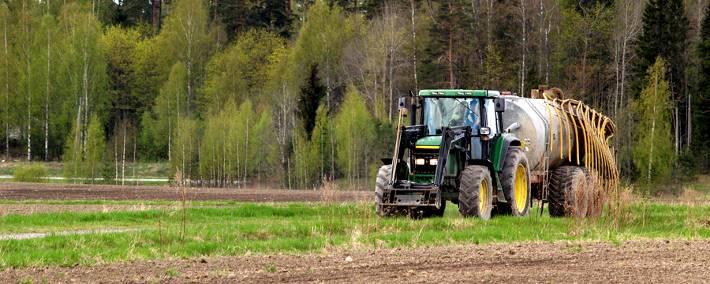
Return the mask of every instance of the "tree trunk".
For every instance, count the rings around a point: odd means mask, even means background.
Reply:
[[[653,115],[652,122],[651,131],[649,156],[647,172],[647,181],[650,185],[653,160],[654,141],[655,132],[656,114],[657,105],[655,102],[658,97],[658,80],[659,79],[655,78],[654,85],[654,101],[652,111]]]
[[[4,55],[5,75],[5,117],[6,115],[5,124],[5,152],[6,160],[10,161],[9,138],[9,122],[10,118],[9,111],[10,113],[9,92],[9,57],[8,38],[7,23],[7,19],[5,18],[3,23],[4,31],[4,49],[5,57]]]
[[[453,89],[454,87],[455,89],[455,82],[453,64],[453,35],[454,31],[453,30],[453,26],[450,26],[448,32],[448,44],[447,51],[448,63],[449,87]],[[451,2],[449,2],[448,5],[449,9],[449,13],[452,14],[452,10],[453,8]]]
[[[30,48],[31,40],[31,36],[30,32],[29,23],[25,23],[25,32],[27,37],[26,41],[25,52],[27,52],[26,61],[26,73],[27,78],[26,82],[27,86],[27,132],[26,136],[27,144],[27,160],[31,161],[32,156],[31,149],[31,121],[32,117],[31,112],[31,106],[32,102],[31,95],[31,89],[30,85],[31,79],[31,46]],[[24,1],[23,3],[23,10],[24,8]]]
[[[134,137],[133,157],[132,170],[132,177],[134,180],[136,187],[138,184],[138,180],[137,182],[135,172],[136,164],[136,151],[137,145],[136,147],[137,141],[137,137]]]
[[[48,162],[49,154],[48,148],[49,140],[49,109],[50,87],[51,65],[51,35],[49,27],[47,29],[47,66],[46,83],[45,106],[45,115],[44,132],[45,136],[44,145],[44,160]],[[48,9],[49,12],[49,6]]]
[[[244,161],[244,167],[243,186],[247,187],[246,186],[248,170],[249,152],[249,133],[250,117],[248,116],[247,115],[246,128],[245,143],[244,148],[245,152]],[[250,111],[252,110],[247,110]]]
[[[153,32],[154,35],[157,35],[159,30],[161,13],[161,1],[163,0],[152,0],[151,3],[152,8],[151,12],[151,16]]]
[[[418,87],[417,66],[417,54],[416,37],[415,14],[416,5],[414,0],[410,0],[411,10],[411,14],[412,36],[412,43],[413,49],[412,56],[413,72],[415,91],[418,91]]]
[[[122,153],[121,172],[121,185],[124,186],[125,184],[125,172],[126,152],[126,125],[125,121],[122,121],[123,129],[123,134],[122,141],[123,139],[122,146]]]

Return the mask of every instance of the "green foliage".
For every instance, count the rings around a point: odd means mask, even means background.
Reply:
[[[554,48],[552,55],[555,63],[552,70],[553,81],[561,82],[565,87],[565,93],[581,98],[587,98],[588,103],[595,106],[599,105],[599,101],[604,99],[596,95],[606,92],[610,92],[612,88],[610,77],[612,76],[611,71],[607,64],[613,60],[611,52],[613,13],[613,7],[602,3],[589,3],[585,6],[578,6],[575,0],[561,9],[562,24],[560,33],[554,34],[558,43]]]
[[[16,69],[14,69],[16,57],[11,55],[9,46],[3,44],[0,53],[0,103],[0,119],[3,123],[0,123],[0,132],[2,140],[0,147],[4,151],[1,153],[7,161],[9,158],[9,145],[10,125],[16,125],[16,100],[18,96],[15,94],[16,86]],[[10,12],[6,3],[0,3],[0,36],[3,43],[7,40],[12,41],[10,37],[12,30]]]
[[[675,160],[671,136],[670,115],[670,99],[671,95],[669,83],[665,78],[666,68],[665,61],[659,57],[654,65],[649,68],[646,87],[637,101],[635,107],[635,113],[639,120],[637,126],[635,136],[637,141],[633,147],[635,167],[640,170],[640,175],[646,183],[667,177]]]
[[[255,125],[252,133],[249,137],[250,141],[249,145],[253,145],[254,160],[252,161],[257,180],[260,183],[265,177],[267,180],[278,181],[283,175],[278,169],[278,161],[279,157],[278,146],[276,142],[276,130],[274,126],[272,112],[267,109],[262,111]]]
[[[40,164],[29,164],[16,168],[13,173],[13,180],[20,182],[42,182],[47,175],[47,169],[44,165]]]
[[[341,108],[334,121],[334,125],[337,144],[336,150],[337,163],[340,169],[350,180],[368,177],[368,165],[374,161],[371,146],[376,140],[376,131],[374,122],[361,96],[354,87],[350,86],[346,94],[344,102],[342,103]]]
[[[92,182],[101,176],[104,163],[104,154],[106,149],[104,131],[101,123],[97,116],[95,115],[92,117],[87,130],[85,157],[84,162],[85,174]]]
[[[274,143],[274,134],[271,115],[269,111],[263,111],[260,116],[254,112],[254,108],[250,100],[246,100],[238,108],[230,101],[226,104],[223,110],[210,116],[205,122],[205,133],[203,137],[201,147],[200,168],[201,175],[208,182],[216,186],[227,186],[249,182],[249,179],[278,174],[273,169],[277,162],[277,149]]]
[[[230,100],[238,103],[248,98],[254,100],[258,99],[267,80],[268,60],[277,48],[283,47],[283,40],[274,34],[258,30],[252,30],[243,34],[227,49],[214,55],[207,66],[207,76],[204,88],[204,100],[207,105],[204,109],[218,111]]]
[[[82,129],[80,125],[75,124],[69,137],[66,138],[67,144],[65,149],[64,162],[64,176],[68,178],[84,178],[88,181],[93,183],[99,178],[103,176],[104,164],[104,157],[106,150],[106,145],[103,127],[97,115],[92,115],[90,122],[87,129]]]
[[[138,93],[133,90],[137,78],[135,73],[136,59],[136,50],[137,46],[140,42],[140,34],[137,29],[123,28],[114,26],[107,29],[99,39],[99,43],[106,59],[109,85],[109,97],[111,108],[109,114],[109,130],[110,132],[119,121],[126,120],[136,123],[146,107],[150,106],[152,98]]]
[[[300,188],[313,188],[320,184],[318,168],[316,157],[317,156],[313,154],[311,145],[303,132],[304,131],[295,131],[293,139],[293,144],[292,165],[290,168],[290,174],[293,178],[293,181],[289,180],[289,186],[294,186]]]
[[[73,132],[79,131],[79,141],[83,141],[92,115],[96,115],[97,119],[103,124],[106,120],[107,110],[109,106],[107,93],[108,83],[107,65],[99,41],[101,34],[101,26],[89,9],[76,3],[65,5],[64,12],[60,20],[69,31],[62,47],[61,57],[60,76],[65,79],[55,93],[59,97],[57,101],[62,107],[61,116],[53,118],[63,127],[55,130],[65,135],[64,145],[75,144]],[[81,148],[75,148],[83,152],[85,144],[81,142]]]
[[[198,127],[198,121],[182,116],[177,119],[174,137],[171,144],[173,151],[171,163],[171,174],[175,174],[179,170],[182,174],[183,179],[199,179],[198,162],[199,136],[200,130]]]
[[[318,68],[318,75],[325,87],[327,92],[331,91],[334,87],[339,86],[342,81],[339,65],[343,55],[344,48],[353,36],[357,18],[347,17],[339,6],[329,6],[325,1],[319,0],[307,11],[306,20],[301,28],[293,50],[292,60],[295,62],[290,71],[298,78],[297,82],[305,82],[310,74],[304,71],[314,66]]]
[[[484,77],[487,78],[487,82],[483,87],[487,89],[498,89],[503,83],[503,64],[501,56],[493,44],[486,45],[486,57],[484,61]]]
[[[312,157],[311,162],[315,163],[316,174],[319,178],[320,181],[327,179],[332,179],[334,176],[333,168],[334,158],[332,151],[334,150],[333,145],[335,137],[333,137],[334,127],[335,127],[331,122],[325,105],[320,105],[317,110],[315,120],[315,125],[311,136],[310,145],[310,150]]]
[[[201,85],[204,75],[204,69],[214,48],[208,25],[209,20],[207,8],[204,1],[200,0],[179,0],[175,2],[170,14],[166,19],[162,30],[157,39],[156,47],[163,51],[158,55],[170,58],[171,62],[182,62],[185,66],[186,71],[187,101],[188,110],[190,113],[195,110],[197,99],[197,88]]]
[[[176,136],[178,123],[180,118],[188,115],[187,94],[187,71],[184,65],[179,62],[173,65],[168,79],[160,90],[160,94],[156,99],[152,110],[144,112],[142,118],[142,131],[140,137],[142,147],[147,158],[172,160],[173,154],[172,142]]]
[[[624,15],[614,13],[613,1],[534,1],[538,6],[529,1],[379,1],[295,0],[289,8],[286,1],[227,1],[178,0],[163,4],[163,28],[156,34],[146,25],[149,2],[42,2],[24,0],[0,2],[0,123],[1,149],[11,148],[10,158],[26,157],[30,150],[35,160],[44,155],[44,140],[47,136],[48,158],[68,160],[67,176],[89,175],[84,167],[89,157],[87,139],[101,129],[112,142],[103,156],[116,158],[125,135],[129,150],[135,134],[140,132],[138,160],[171,160],[173,170],[180,167],[193,179],[204,178],[225,183],[275,177],[301,187],[317,186],[323,179],[344,176],[354,179],[367,176],[367,168],[376,158],[391,155],[395,98],[410,90],[448,86],[509,90],[550,83],[606,113],[622,84],[612,81],[619,59],[613,40],[633,35],[615,34],[627,29],[613,27]],[[688,25],[681,0],[650,0],[644,15],[644,31],[637,41],[629,37],[630,48],[637,51],[626,58],[636,71],[634,97],[646,86],[643,78],[658,54],[668,59],[669,103],[678,108],[681,152],[690,138],[697,143],[684,155],[696,157],[696,165],[709,160],[703,144],[707,139],[709,61],[708,27],[705,22],[696,53],[686,52]],[[617,122],[617,133],[631,133],[636,128],[632,121]],[[694,116],[692,136],[685,132],[687,116]],[[698,61],[698,74],[689,73],[683,66]],[[694,99],[690,112],[685,108],[687,93]],[[631,160],[635,155],[630,149],[621,155]],[[631,145],[627,134],[619,142]],[[352,93],[359,92],[359,102],[354,102]],[[120,131],[128,124],[129,134]]]

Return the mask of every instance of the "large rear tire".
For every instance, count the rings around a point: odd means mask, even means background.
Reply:
[[[584,168],[577,166],[562,166],[552,171],[550,177],[549,192],[548,196],[549,202],[549,214],[554,217],[571,216],[576,216],[583,217],[587,215],[589,199],[586,186],[588,182],[588,176]]]
[[[377,175],[375,191],[375,206],[377,215],[384,217],[390,216],[392,213],[392,208],[389,206],[383,205],[383,197],[384,189],[390,181],[391,177],[392,169],[392,165],[384,165],[380,167]]]
[[[478,217],[485,220],[490,219],[492,207],[493,189],[490,173],[487,167],[478,165],[469,165],[462,171],[460,179],[458,204],[460,213],[465,217]]]
[[[498,206],[503,213],[507,214],[511,214],[515,216],[526,216],[529,211],[531,194],[530,190],[531,186],[529,169],[527,157],[521,148],[516,146],[509,147],[505,157],[501,178],[501,182],[503,193],[507,203],[499,203]]]

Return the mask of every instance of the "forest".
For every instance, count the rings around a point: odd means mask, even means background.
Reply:
[[[430,88],[455,88],[507,90],[522,96],[541,85],[562,88],[566,96],[583,101],[613,118],[618,128],[612,144],[625,180],[651,183],[706,172],[710,166],[710,150],[703,144],[710,139],[710,14],[710,0],[434,0],[113,0],[1,0],[0,7],[0,154],[4,160],[63,161],[65,177],[117,179],[127,163],[139,161],[165,161],[184,178],[211,186],[241,186],[252,183],[266,183],[289,188],[311,188],[337,178],[353,184],[371,180],[382,158],[391,153],[397,117],[397,100],[411,91]]]

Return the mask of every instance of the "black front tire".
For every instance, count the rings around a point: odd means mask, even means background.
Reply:
[[[510,146],[506,154],[500,179],[504,197],[508,203],[498,203],[498,207],[499,211],[505,214],[511,214],[515,216],[525,216],[528,214],[531,201],[531,193],[530,174],[528,160],[523,150],[517,146]],[[525,184],[524,192],[520,192],[516,195],[516,183]],[[522,189],[518,188],[519,192]]]
[[[390,206],[383,205],[383,197],[384,189],[390,181],[391,177],[392,169],[392,165],[384,165],[380,167],[377,176],[375,190],[375,206],[377,215],[382,217],[386,217],[392,215],[393,211]]]
[[[478,217],[482,219],[487,220],[491,218],[493,186],[490,173],[487,167],[478,165],[469,165],[462,171],[460,179],[458,205],[460,214],[465,217]]]

